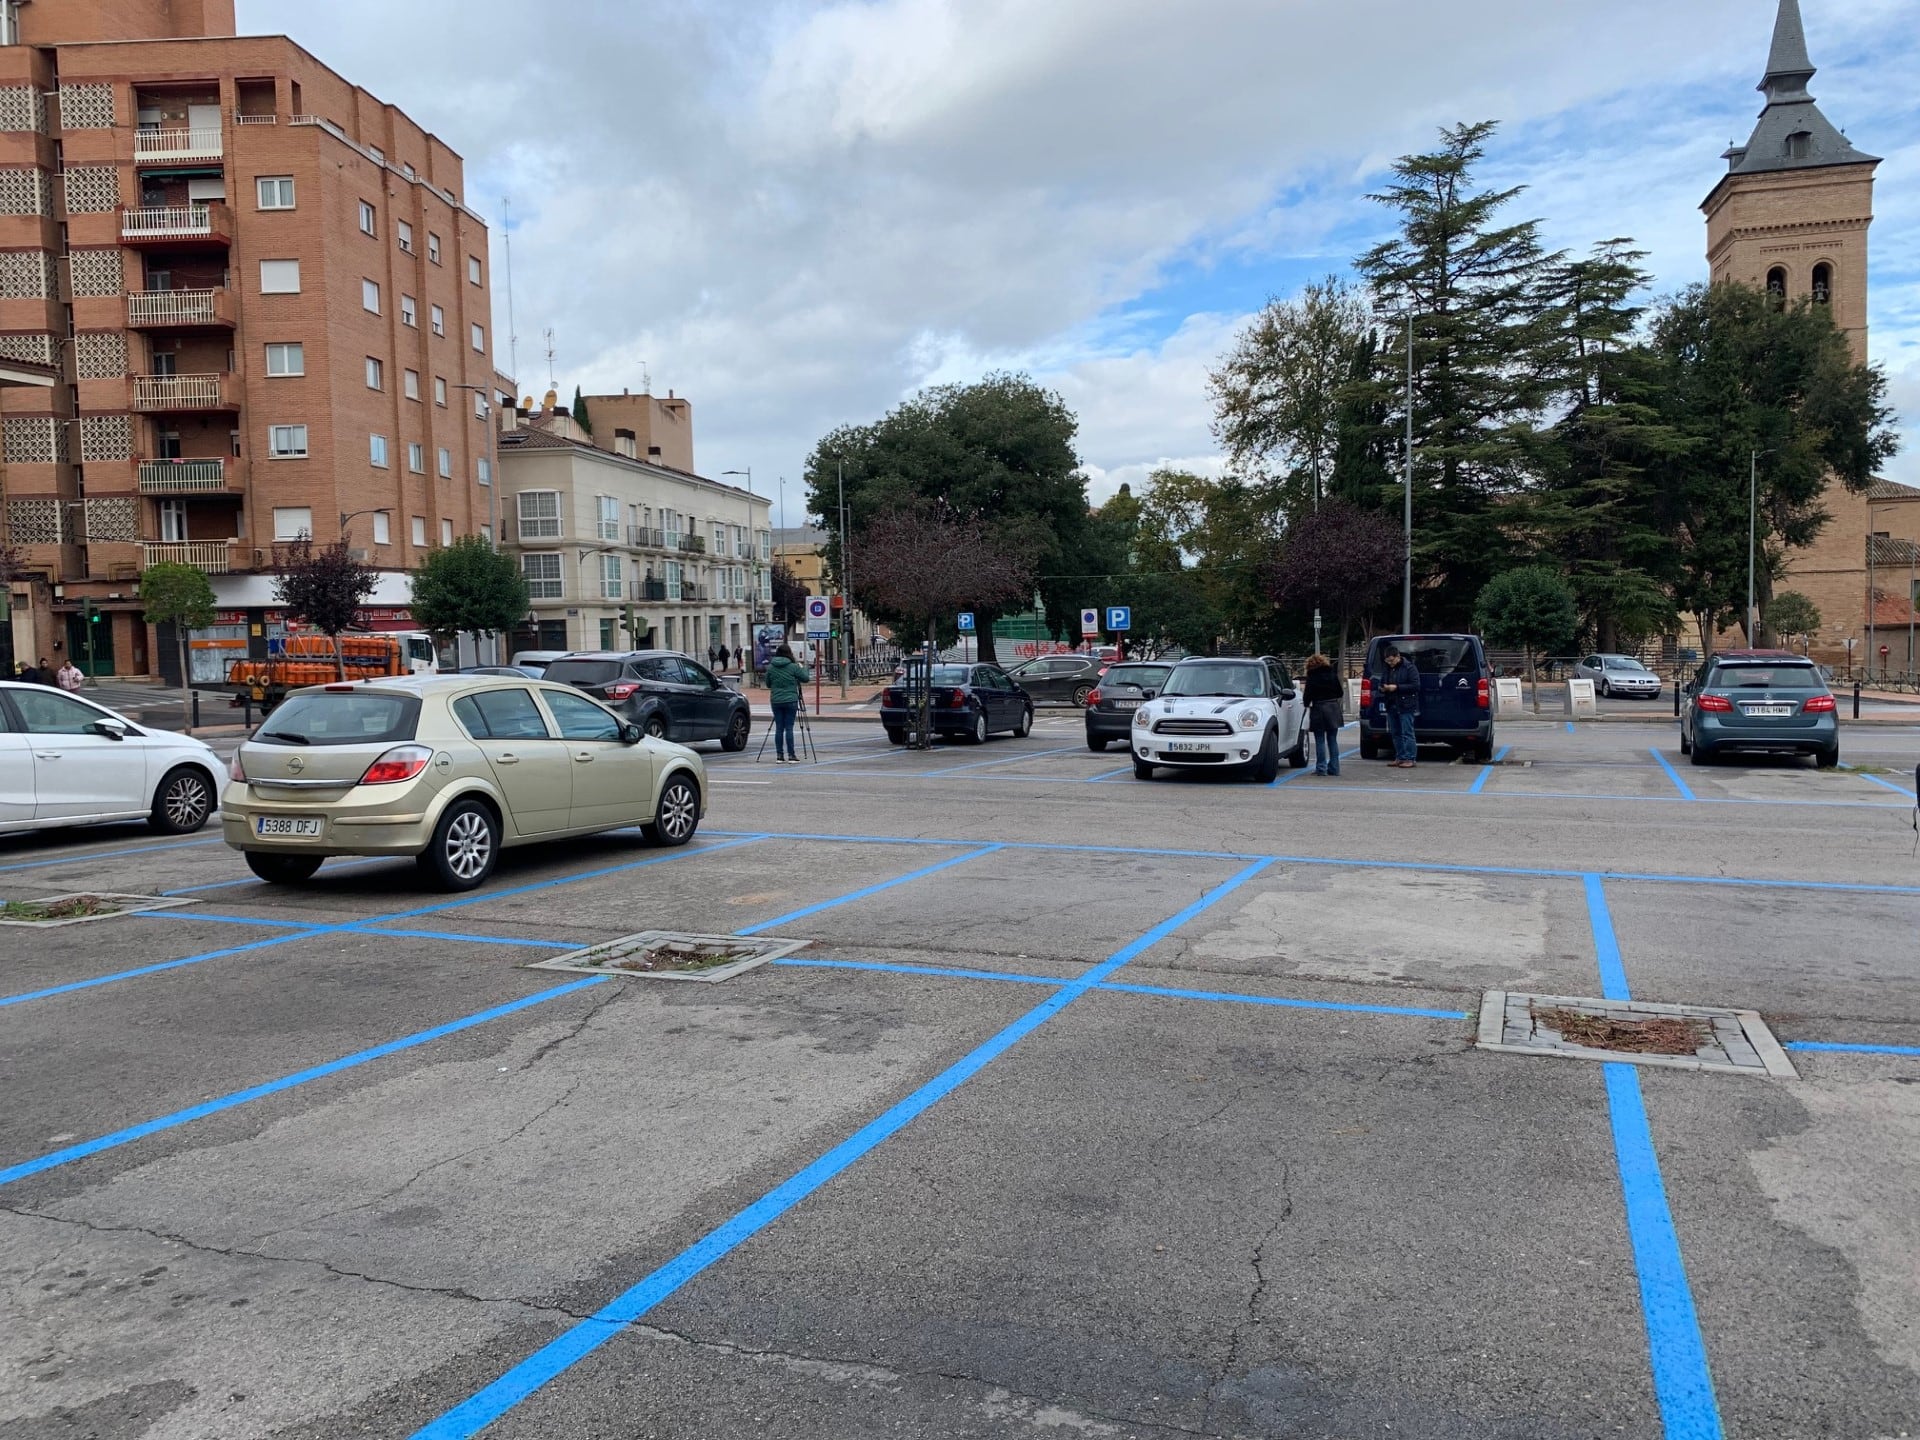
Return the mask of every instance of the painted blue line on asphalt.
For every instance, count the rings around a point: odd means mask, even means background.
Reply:
[[[913,872],[850,893],[846,895],[804,907],[773,919],[737,930],[736,935],[747,936],[758,934],[832,908],[865,898],[997,852],[1006,847],[994,844]]]
[[[1602,877],[1596,874],[1586,874],[1583,879],[1590,922],[1602,984],[1602,993],[1605,998],[1624,1001],[1632,998],[1604,889]]]
[[[309,932],[302,931],[187,957],[34,991],[0,997],[0,1008],[96,987],[119,981],[181,968],[210,960],[249,952],[282,944],[305,937]]]
[[[1910,799],[1916,799],[1915,792],[1876,776],[1863,774],[1858,777]]]
[[[1649,752],[1659,764],[1684,800],[1693,801],[1696,797],[1664,755],[1657,748]]]
[[[1566,731],[1570,734],[1576,733],[1576,728],[1574,722],[1568,720],[1565,724]]]
[[[1124,767],[1103,773],[1095,776],[1082,778],[1081,783],[1097,783],[1132,774],[1131,765]]]
[[[1920,1057],[1920,1046],[1904,1046],[1819,1042],[1786,1042],[1783,1048],[1794,1051],[1870,1054],[1880,1054],[1913,1057]]]
[[[529,1356],[472,1397],[415,1432],[411,1440],[448,1440],[475,1435],[617,1334],[908,1124],[1124,964],[1259,874],[1269,863],[1262,861],[1250,866],[1060,990],[776,1188],[748,1206],[594,1314]]]
[[[515,1013],[544,1002],[605,982],[608,976],[592,976],[468,1016],[188,1108],[0,1170],[1,1186],[130,1142],[352,1068]]]
[[[1271,789],[1316,772],[1303,768],[1270,782]],[[1340,759],[1344,761],[1357,753],[1357,749],[1349,749],[1340,752]]]
[[[1660,1409],[1666,1440],[1721,1440],[1723,1429],[1705,1348],[1646,1113],[1638,1075],[1632,1065],[1610,1061],[1604,1065],[1613,1136],[1630,1241],[1638,1277],[1656,1399]]]
[[[198,847],[225,843],[219,837],[123,848],[109,851],[99,851],[0,866],[0,873],[4,873],[69,864],[75,864],[98,859],[117,859],[121,856]]]
[[[1479,775],[1469,789],[1468,794],[1478,794],[1482,793],[1493,772],[1492,766],[1482,767]],[[1511,746],[1503,746],[1494,756],[1495,762],[1503,761],[1511,749]]]

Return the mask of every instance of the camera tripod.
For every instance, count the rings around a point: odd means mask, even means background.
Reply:
[[[818,756],[811,728],[808,709],[802,694],[796,718],[796,752],[812,763],[818,763]],[[775,733],[774,725],[770,720],[756,753],[755,764],[761,763],[768,743]]]

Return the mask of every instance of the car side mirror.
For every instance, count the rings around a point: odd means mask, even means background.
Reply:
[[[1158,692],[1151,689],[1146,689],[1141,692],[1143,700],[1151,701],[1157,698]]]
[[[1279,698],[1283,701],[1293,701],[1297,696],[1297,691],[1293,689],[1286,689],[1279,692]]]
[[[94,721],[91,728],[98,734],[106,738],[116,741],[122,741],[127,737],[128,728],[116,720],[108,719]]]
[[[644,731],[637,725],[630,723],[622,723],[619,733],[621,743],[631,746],[639,743],[644,737]]]

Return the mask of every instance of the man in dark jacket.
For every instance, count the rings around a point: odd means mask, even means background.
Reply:
[[[1416,722],[1420,709],[1421,683],[1417,668],[1393,646],[1387,646],[1383,653],[1384,665],[1372,679],[1376,702],[1384,707],[1394,752],[1390,768],[1414,768],[1417,758]]]

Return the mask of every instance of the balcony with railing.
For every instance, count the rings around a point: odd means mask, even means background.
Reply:
[[[128,328],[133,329],[212,327],[232,329],[236,324],[231,292],[223,288],[218,289],[135,292],[127,295]]]
[[[136,130],[134,140],[135,162],[168,161],[201,161],[219,159],[223,154],[222,129],[217,125],[178,128],[153,128]]]
[[[676,548],[685,553],[705,554],[707,549],[707,543],[704,537],[696,535],[682,535]]]
[[[228,489],[229,462],[225,457],[207,458],[179,458],[141,459],[136,462],[138,489],[142,494],[169,495],[224,492]]]
[[[177,205],[126,208],[121,211],[121,235],[123,242],[133,245],[173,244],[184,241],[205,240],[229,244],[233,228],[230,211],[225,204],[209,201]]]
[[[655,549],[665,548],[664,534],[662,530],[645,527],[629,526],[627,544],[632,548]]]
[[[665,582],[657,579],[644,579],[629,581],[629,598],[635,601],[650,602],[664,602],[667,597],[667,588]]]
[[[219,540],[213,541],[156,542],[141,541],[143,569],[161,563],[184,564],[211,574],[225,574],[232,569],[232,551],[238,540]]]
[[[131,405],[136,412],[168,412],[237,409],[236,389],[231,376],[223,373],[203,374],[139,375],[130,377]]]
[[[682,583],[679,598],[682,603],[707,603],[711,597],[708,587],[689,583]]]

